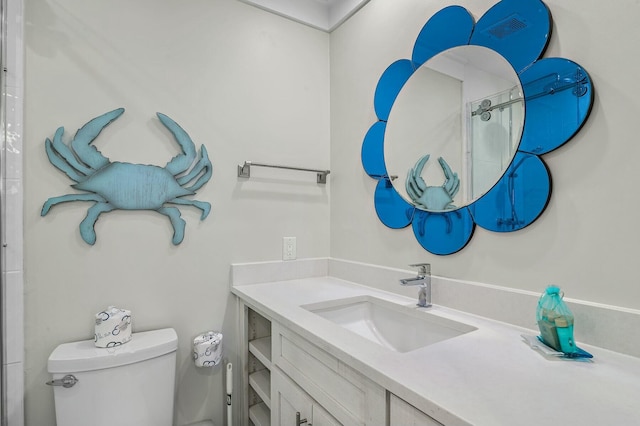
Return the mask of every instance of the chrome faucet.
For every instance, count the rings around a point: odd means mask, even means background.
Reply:
[[[406,286],[412,286],[419,285],[420,289],[418,295],[418,302],[417,306],[425,308],[431,306],[431,277],[430,264],[426,263],[421,263],[417,264],[412,264],[408,266],[420,268],[416,277],[407,278],[399,280],[401,285]]]

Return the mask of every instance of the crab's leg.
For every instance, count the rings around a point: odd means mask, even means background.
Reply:
[[[189,182],[201,173],[203,173],[196,182],[191,186],[185,188],[194,191],[198,189],[208,182],[212,175],[212,165],[208,157],[207,149],[202,144],[200,152],[200,159],[188,174],[177,179],[178,182],[181,186]]]
[[[69,147],[62,142],[62,136],[64,133],[64,128],[60,127],[56,131],[53,142],[47,138],[45,142],[45,149],[50,162],[57,168],[65,173],[73,180],[77,182],[85,179],[87,175],[91,175],[94,171],[78,161]]]
[[[452,186],[451,184],[447,190],[453,200],[458,191],[460,186],[460,182],[458,178],[457,179],[457,174],[454,174],[454,178]]]
[[[195,145],[188,134],[174,121],[170,117],[158,112],[157,115],[162,124],[171,132],[182,150],[182,154],[179,154],[167,163],[165,169],[167,170],[175,176],[186,171],[192,164],[196,157]]]
[[[55,147],[55,146],[48,137],[45,142],[45,150],[51,164],[64,173],[71,179],[76,182],[79,182],[85,179],[87,177],[85,175],[78,173],[80,172],[72,167],[66,159],[64,154],[60,153]]]
[[[410,197],[414,200],[418,199],[423,195],[427,188],[427,186],[423,179],[419,175],[417,178],[413,172],[409,171],[405,185],[406,190]]]
[[[157,209],[157,212],[167,216],[170,220],[174,231],[172,242],[175,246],[181,243],[184,237],[185,226],[186,224],[184,220],[180,216],[180,212],[177,208],[173,207],[164,207]]]
[[[405,188],[410,198],[415,201],[415,200],[419,199],[419,196],[414,189],[413,180],[414,179],[412,174],[410,170],[407,175],[407,179],[405,181]]]
[[[413,169],[411,169],[408,173],[407,179],[405,183],[405,187],[409,195],[414,201],[417,200],[424,194],[428,187],[424,180],[420,175],[421,174]]]
[[[50,208],[58,204],[66,202],[77,201],[87,201],[106,202],[106,200],[100,196],[96,194],[68,194],[62,196],[54,197],[50,198],[45,202],[41,211],[41,216],[45,216],[49,212]]]
[[[67,145],[63,143],[62,138],[64,131],[64,127],[60,127],[56,132],[54,136],[53,143],[53,147],[58,155],[62,157],[75,169],[79,172],[85,175],[90,175],[96,171],[86,166],[78,161],[73,152]]]
[[[207,217],[210,212],[211,206],[209,202],[203,202],[195,200],[186,200],[188,199],[174,198],[176,199],[169,200],[168,203],[193,206],[201,210],[202,212],[201,216],[201,220],[203,220]]]
[[[405,185],[407,191],[411,198],[415,200],[419,199],[426,190],[427,186],[424,180],[421,176],[423,170],[425,165],[431,156],[428,154],[419,159],[416,164],[413,168],[409,170],[408,176]]]
[[[114,210],[115,208],[114,206],[105,202],[99,202],[90,207],[85,218],[80,224],[80,233],[84,241],[92,246],[96,240],[96,235],[94,227],[96,222],[98,219],[100,214]]]
[[[89,121],[77,131],[71,144],[73,149],[81,161],[93,169],[97,170],[109,164],[109,159],[105,157],[91,144],[103,129],[113,121],[122,115],[124,108],[119,108],[112,111],[108,112]]]

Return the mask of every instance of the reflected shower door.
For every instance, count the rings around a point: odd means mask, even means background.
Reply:
[[[469,174],[471,178],[471,189],[472,198],[476,199],[488,191],[496,183],[494,177],[499,173],[507,168],[508,164],[512,160],[521,138],[521,130],[518,126],[514,129],[513,123],[521,123],[524,115],[524,104],[521,93],[516,89],[511,89],[470,103],[469,107],[468,144],[468,156]]]

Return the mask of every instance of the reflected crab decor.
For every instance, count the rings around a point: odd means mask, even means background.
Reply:
[[[453,200],[460,187],[460,182],[457,173],[454,173],[443,158],[439,156],[438,161],[443,171],[445,178],[445,182],[440,186],[428,186],[421,175],[425,165],[431,156],[428,154],[419,159],[415,166],[409,170],[405,185],[409,197],[413,200],[416,205],[422,206],[429,210],[435,211],[450,210],[457,209],[453,204]]]
[[[92,245],[96,242],[95,224],[101,214],[118,209],[131,210],[153,210],[169,218],[174,231],[172,242],[176,245],[180,244],[184,239],[185,222],[181,217],[179,209],[170,205],[191,205],[202,211],[201,221],[207,217],[211,208],[210,203],[182,198],[193,194],[211,179],[212,166],[204,146],[196,153],[195,145],[187,133],[169,117],[157,112],[158,119],[173,135],[182,152],[169,161],[165,167],[121,162],[111,162],[91,145],[104,128],[123,114],[125,109],[119,108],[91,120],[78,130],[71,142],[67,145],[62,141],[64,127],[58,128],[52,141],[47,139],[45,145],[47,155],[51,163],[76,183],[72,187],[85,192],[64,195],[50,198],[45,202],[41,212],[42,216],[46,216],[52,207],[61,203],[75,201],[91,201],[95,203],[88,209],[86,218],[80,223],[80,234],[86,243]]]
[[[411,59],[401,59],[391,64],[380,77],[374,96],[374,107],[378,120],[369,128],[362,145],[362,164],[366,173],[378,181],[374,197],[376,213],[383,224],[396,230],[411,225],[415,236],[421,246],[431,253],[445,255],[456,253],[469,243],[476,225],[493,232],[510,232],[520,230],[534,222],[544,211],[551,195],[551,179],[549,171],[541,156],[563,145],[579,131],[588,117],[593,103],[593,87],[588,74],[579,64],[563,58],[542,58],[548,44],[552,29],[551,12],[541,0],[502,0],[494,5],[476,22],[471,13],[461,6],[446,7],[430,18],[417,36]],[[465,206],[455,207],[451,203],[459,184],[453,176],[448,176],[443,187],[428,187],[419,175],[426,161],[423,157],[410,172],[406,190],[413,202],[406,201],[391,184],[393,178],[387,171],[384,152],[385,132],[390,113],[401,90],[416,71],[431,58],[447,50],[466,45],[486,47],[501,55],[514,69],[523,91],[525,120],[517,150],[503,175],[491,189]],[[420,202],[424,195],[438,189],[440,200],[435,208]]]

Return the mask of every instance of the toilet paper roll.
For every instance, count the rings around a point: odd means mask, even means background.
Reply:
[[[113,347],[121,345],[130,341],[132,337],[131,316],[131,311],[114,307],[110,305],[108,308],[100,312],[95,315],[95,346],[103,348]]]
[[[196,367],[212,367],[219,364],[222,358],[222,340],[223,336],[221,332],[210,331],[203,334],[201,334],[195,337],[193,343],[193,354]]]

